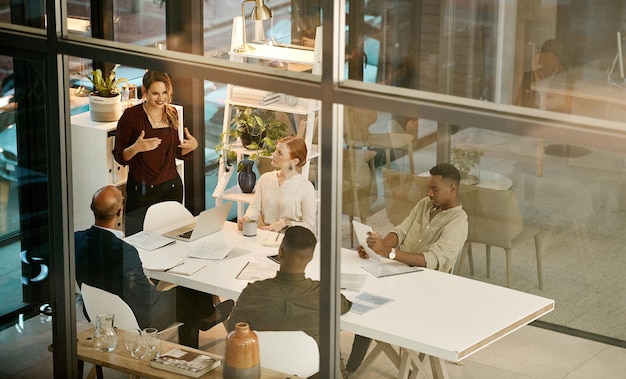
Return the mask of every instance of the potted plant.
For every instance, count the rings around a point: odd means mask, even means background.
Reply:
[[[478,184],[480,180],[480,160],[483,154],[483,150],[478,148],[470,147],[463,148],[459,147],[451,149],[452,156],[451,159],[451,164],[459,169],[461,176],[461,183],[473,185]]]
[[[221,155],[227,146],[225,144],[228,139],[233,139],[240,138],[243,146],[250,150],[254,150],[257,152],[250,155],[248,159],[255,160],[259,157],[266,156],[270,156],[275,150],[277,140],[287,135],[288,131],[287,125],[276,118],[273,111],[248,107],[236,107],[236,112],[230,121],[230,127],[228,131],[221,133],[220,138],[220,142],[215,146],[215,151]],[[228,161],[234,161],[236,157],[235,151],[228,151],[227,157]]]
[[[129,79],[123,78],[116,78],[116,70],[120,64],[116,64],[107,77],[104,76],[101,69],[92,70],[90,75],[84,74],[77,72],[76,74],[87,79],[92,83],[93,89],[89,96],[90,102],[90,116],[93,121],[101,121],[106,122],[115,121],[119,119],[122,113],[122,106],[119,86],[123,83],[127,83]]]

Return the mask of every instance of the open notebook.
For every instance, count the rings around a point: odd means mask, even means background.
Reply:
[[[368,232],[373,232],[372,228],[369,226],[353,220],[353,224],[359,243],[364,249],[371,261],[372,260],[376,262],[361,267],[376,277],[383,277],[422,271],[422,269],[417,267],[409,266],[401,262],[389,260],[383,261],[382,257],[369,248],[366,241]]]

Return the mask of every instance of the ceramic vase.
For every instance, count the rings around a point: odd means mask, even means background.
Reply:
[[[241,167],[240,171],[238,175],[238,183],[243,193],[250,193],[253,191],[256,181],[256,175],[252,169],[255,161],[247,160],[242,160],[240,163]]]
[[[223,377],[226,379],[256,379],[260,378],[260,363],[259,344],[257,335],[252,331],[247,323],[240,322],[235,325],[235,330],[228,335],[226,343],[226,350],[224,358],[224,366]]]

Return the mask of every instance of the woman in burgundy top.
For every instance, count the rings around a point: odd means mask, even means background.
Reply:
[[[187,160],[192,158],[192,153],[198,146],[197,141],[185,127],[183,141],[179,141],[178,132],[178,115],[176,109],[170,105],[173,89],[171,80],[166,73],[147,71],[143,78],[142,88],[143,102],[133,107],[126,109],[118,123],[113,154],[117,163],[130,166],[127,182],[126,220],[125,235],[130,235],[142,230],[143,221],[147,208],[154,203],[171,200],[182,202],[183,196],[182,181],[176,170],[175,158]]]

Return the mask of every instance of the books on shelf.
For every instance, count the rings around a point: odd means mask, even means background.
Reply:
[[[280,97],[280,93],[269,91],[254,89],[246,87],[238,86],[234,86],[232,89],[232,99],[237,100],[256,103],[261,106],[270,104],[279,101]]]
[[[153,358],[150,363],[151,367],[196,378],[200,377],[210,371],[220,366],[222,362],[222,357],[218,355],[212,354],[207,352],[202,354],[176,348],[169,351],[157,358]]]

